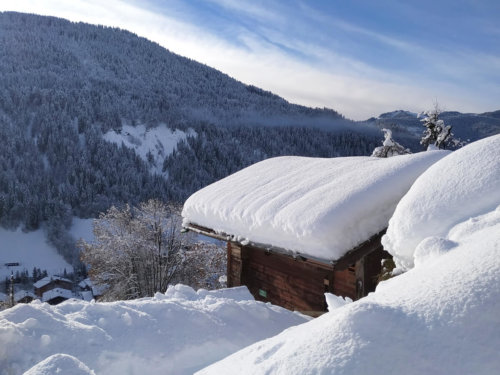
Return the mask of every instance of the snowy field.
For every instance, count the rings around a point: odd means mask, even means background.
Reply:
[[[47,243],[45,233],[41,229],[36,231],[25,233],[19,228],[15,231],[0,228],[0,280],[11,275],[11,270],[15,275],[16,271],[21,272],[26,269],[31,275],[34,266],[42,270],[46,270],[50,274],[62,274],[65,268],[68,273],[73,271],[72,266],[65,261],[56,251],[54,248]],[[7,267],[4,263],[20,263],[19,267]]]
[[[170,155],[176,148],[178,142],[185,139],[189,136],[197,134],[192,130],[185,132],[177,129],[173,131],[163,124],[160,124],[159,126],[147,129],[144,125],[130,126],[132,125],[123,125],[119,133],[113,130],[108,131],[103,137],[106,141],[114,143],[119,146],[123,143],[126,147],[134,149],[137,154],[145,161],[148,162],[148,152],[152,157],[151,171],[158,174],[163,174],[162,170],[163,162],[166,156]]]
[[[93,223],[94,219],[90,218],[91,219],[84,219],[73,217],[72,221],[72,225],[69,231],[70,235],[77,241],[80,239],[90,242],[94,240],[93,229]]]
[[[91,303],[83,301],[71,300],[56,306],[41,303],[21,304],[0,313],[0,368],[7,374],[20,374],[34,367],[29,374],[56,374],[59,367],[61,374],[92,374],[91,370],[98,374],[114,375],[131,374],[189,374],[242,348],[257,341],[274,335],[291,326],[306,322],[309,318],[279,307],[255,301],[245,287],[211,291],[201,290],[197,292],[186,286],[179,285],[171,288],[164,294],[138,300],[109,303]]]

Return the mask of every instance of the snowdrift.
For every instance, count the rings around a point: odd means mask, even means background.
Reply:
[[[179,285],[169,288],[166,293],[138,300],[107,303],[89,303],[84,301],[70,300],[54,307],[40,302],[20,304],[13,308],[0,312],[0,373],[22,374],[25,370],[30,375],[54,374],[58,368],[65,374],[125,374],[189,374],[254,342],[276,334],[288,327],[305,322],[308,318],[276,306],[255,301],[247,289],[243,287],[213,291],[200,290],[196,292],[189,287]]]
[[[430,236],[445,236],[453,226],[462,221],[495,209],[500,203],[500,134],[470,144],[449,155],[438,163],[432,166],[416,180],[407,194],[401,199],[389,224],[387,232],[382,241],[384,248],[394,256],[397,266],[404,270],[412,268],[414,264],[414,257],[422,256],[421,250],[415,255],[416,247],[421,241]]]
[[[202,189],[194,194],[185,202],[182,214],[185,227],[191,223],[210,228],[218,232],[234,235],[241,241],[248,240],[289,250],[328,261],[340,258],[348,251],[384,229],[398,202],[418,176],[431,165],[449,153],[444,151],[435,151],[387,158],[363,157],[328,158],[284,157],[272,158],[255,164]]]
[[[404,233],[412,234],[412,228],[419,236],[410,236],[418,266],[401,275],[380,284],[375,292],[356,302],[339,307],[317,319],[290,329],[274,337],[252,345],[203,370],[199,374],[355,374],[497,374],[500,368],[498,352],[500,345],[500,255],[500,201],[498,191],[500,135],[473,144],[446,157],[425,172],[401,202],[391,220],[388,236],[392,240],[390,249],[398,259],[413,260],[411,251],[407,251],[404,242],[395,242]],[[474,204],[469,203],[472,196],[476,197]]]

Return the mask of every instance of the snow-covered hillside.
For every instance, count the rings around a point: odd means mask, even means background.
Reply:
[[[201,290],[197,292],[186,286],[179,285],[169,288],[165,294],[158,294],[151,298],[110,303],[93,303],[71,300],[56,306],[41,303],[21,304],[0,313],[0,369],[9,374],[20,374],[30,369],[29,375],[55,374],[57,368],[69,370],[63,373],[90,374],[92,370],[99,374],[113,375],[132,374],[189,374],[254,342],[274,335],[291,326],[305,322],[308,318],[279,307],[255,301],[245,287],[211,291]]]
[[[169,129],[166,125],[160,123],[159,127],[147,128],[143,125],[134,126],[128,125],[123,125],[120,131],[110,130],[103,135],[104,139],[109,142],[115,143],[120,146],[123,143],[126,147],[134,149],[137,154],[150,166],[151,172],[159,174],[162,174],[163,160],[175,150],[178,142],[185,139],[188,136],[196,135],[195,131],[191,129],[186,132],[177,129],[173,130]]]
[[[21,272],[27,270],[30,275],[34,267],[40,268],[42,270],[46,270],[50,274],[62,274],[65,268],[68,273],[73,271],[72,266],[65,261],[56,251],[53,247],[48,244],[44,233],[41,229],[33,232],[25,233],[19,228],[15,231],[7,230],[0,227],[0,278],[2,279],[17,271]],[[7,263],[19,263],[19,266],[9,267],[5,265]]]
[[[365,298],[338,308],[315,320],[290,329],[275,337],[255,344],[201,371],[201,374],[363,374],[495,374],[500,370],[498,351],[500,344],[500,204],[498,189],[500,182],[500,136],[494,136],[465,147],[444,158],[420,176],[398,207],[389,227],[387,236],[392,244],[395,237],[403,241],[387,248],[398,258],[398,246],[406,247],[404,235],[408,229],[417,229],[426,236],[420,243],[408,247],[413,250],[404,252],[405,256],[414,258],[418,266],[401,275],[380,284],[375,292]],[[478,200],[489,200],[490,205],[483,205],[479,215],[471,214],[469,191],[474,185]],[[452,227],[436,226],[434,220],[422,220],[421,212],[410,209],[424,204],[427,219],[440,217]],[[483,159],[493,161],[494,168],[481,168]],[[447,219],[442,207],[452,207],[454,214]],[[478,179],[476,165],[482,177]],[[404,225],[398,225],[404,216]]]

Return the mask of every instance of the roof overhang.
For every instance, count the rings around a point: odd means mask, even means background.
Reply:
[[[311,263],[324,267],[333,267],[334,270],[344,270],[361,258],[375,250],[380,246],[380,240],[387,230],[385,229],[379,232],[347,252],[340,258],[335,260],[331,260],[319,258],[298,252],[271,245],[247,240],[239,241],[236,236],[220,232],[217,232],[210,228],[205,227],[192,223],[182,226],[186,230],[201,234],[219,240],[237,244],[240,246],[247,246],[262,249],[271,253],[276,253],[291,257],[295,260]]]

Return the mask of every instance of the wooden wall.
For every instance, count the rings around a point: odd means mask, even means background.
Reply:
[[[256,300],[272,303],[293,310],[297,310],[316,317],[327,310],[324,293],[328,292],[355,300],[374,290],[376,284],[374,280],[380,269],[381,259],[389,255],[382,250],[380,245],[373,251],[351,264],[338,269],[332,265],[302,258],[294,259],[293,257],[249,246],[243,246],[228,242],[227,248],[228,256],[227,270],[228,282],[228,287],[246,285]]]

